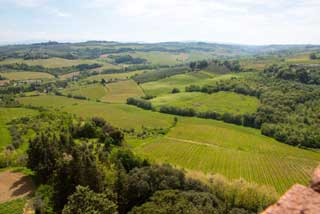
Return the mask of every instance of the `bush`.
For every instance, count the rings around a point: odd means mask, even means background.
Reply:
[[[127,100],[127,104],[130,105],[134,105],[138,107],[143,109],[150,110],[152,109],[152,105],[151,102],[150,102],[146,100],[135,98],[128,98]]]
[[[196,113],[194,109],[188,108],[184,109],[170,106],[164,106],[160,107],[160,112],[163,113],[178,115],[183,116],[191,116],[191,117],[196,115]]]
[[[181,91],[177,88],[173,88],[171,92],[172,94],[179,93]]]

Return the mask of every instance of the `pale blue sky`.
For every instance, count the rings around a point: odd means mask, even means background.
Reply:
[[[135,41],[153,42],[166,41],[187,41],[191,40],[227,43],[258,44],[320,44],[320,0],[193,0],[57,0],[0,0],[0,43],[8,42],[12,43],[17,42],[35,40],[75,41],[94,40]]]

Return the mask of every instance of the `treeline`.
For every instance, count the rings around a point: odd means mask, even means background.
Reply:
[[[185,91],[188,92],[201,92],[211,94],[211,93],[215,93],[221,91],[229,91],[241,94],[252,96],[260,97],[260,91],[252,88],[248,85],[241,82],[233,81],[220,81],[213,85],[206,85],[202,86],[194,85],[186,86]]]
[[[242,78],[235,78],[228,80],[220,81],[213,85],[201,87],[197,86],[190,86],[186,88],[186,92],[199,91],[206,93],[211,93],[219,91],[230,91],[252,96],[259,98],[261,104],[255,114],[250,116],[248,127],[249,126],[261,129],[262,134],[272,137],[287,144],[298,146],[316,148],[320,148],[320,106],[320,88],[316,85],[308,85],[292,81],[287,81],[264,74],[257,74],[257,76]]]
[[[320,59],[320,53],[312,53],[311,52],[310,57],[311,60],[315,60]]]
[[[190,71],[190,69],[188,67],[184,66],[176,66],[174,67],[173,67],[161,69],[154,71],[150,71],[134,76],[133,78],[138,84],[147,82],[156,81],[162,79],[179,74],[182,74]]]
[[[142,58],[137,57],[135,58],[130,55],[109,55],[108,57],[112,59],[113,59],[116,64],[143,64],[147,63],[147,60]]]
[[[220,113],[211,111],[203,112],[198,112],[191,108],[181,108],[173,106],[161,106],[159,110],[162,113],[177,115],[181,116],[196,117],[208,119],[220,120],[229,123],[246,126],[248,127],[259,128],[261,124],[257,124],[255,120],[255,114],[250,114],[236,115],[229,113]],[[155,110],[153,107],[151,102],[147,100],[138,98],[128,98],[127,100],[127,104],[132,105],[134,105],[140,108],[147,110]]]
[[[256,115],[252,114],[234,115],[230,113],[223,113],[223,114],[211,111],[203,112],[198,112],[191,108],[180,108],[172,106],[161,106],[159,112],[164,113],[176,115],[193,117],[193,116],[201,118],[219,120],[223,121],[227,123],[230,123],[238,125],[242,125],[244,126],[257,128],[259,124],[255,124],[255,116]]]
[[[320,85],[320,66],[316,67],[311,67],[295,65],[286,66],[272,65],[264,70],[264,73],[271,76],[282,79],[300,82],[306,84],[315,84]]]
[[[150,110],[152,109],[152,105],[150,101],[142,99],[136,98],[128,98],[127,100],[127,104],[130,105],[134,105],[138,107],[143,109]]]
[[[58,88],[63,88],[67,87],[68,83],[68,80],[57,80],[53,82],[44,82],[38,81],[40,82],[22,83],[13,84],[1,87],[0,88],[0,94],[5,95],[22,95],[22,93],[34,91],[43,92],[48,93],[57,91]]]
[[[183,171],[174,168],[168,165],[152,165],[147,160],[137,157],[129,149],[122,147],[123,135],[111,126],[102,118],[94,118],[80,122],[76,117],[65,114],[62,119],[60,113],[52,113],[44,112],[37,119],[43,118],[37,123],[40,129],[36,130],[37,136],[30,140],[28,151],[27,166],[34,171],[38,186],[32,203],[37,213],[42,214],[54,213],[71,214],[90,213],[111,213],[115,214],[136,213],[154,214],[159,213],[178,213],[187,209],[189,214],[204,214],[208,213],[225,214],[250,214],[257,213],[276,200],[274,194],[268,191],[262,191],[255,187],[248,186],[245,182],[230,184],[217,178],[213,177],[208,184],[186,177]],[[43,119],[57,125],[51,126],[46,125]],[[97,143],[91,140],[98,139]],[[85,141],[88,137],[90,141]]]
[[[205,69],[212,72],[217,73],[239,72],[241,72],[245,71],[241,66],[239,61],[225,60],[226,61],[218,60],[200,60],[202,61],[198,61],[190,62],[189,66],[192,71]]]
[[[6,64],[0,65],[0,69],[4,71],[9,71],[13,70],[22,71],[43,72],[51,74],[57,77],[59,75],[77,71],[83,71],[97,68],[102,67],[102,65],[97,63],[91,64],[81,64],[74,66],[67,67],[51,68],[47,68],[43,66],[39,65],[30,65],[23,63],[14,63],[12,64]]]

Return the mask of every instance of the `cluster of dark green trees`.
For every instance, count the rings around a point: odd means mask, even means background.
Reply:
[[[207,69],[208,70],[217,73],[239,72],[245,71],[242,68],[239,61],[225,60],[218,60],[214,59],[216,60],[204,60],[192,62],[190,62],[189,66],[192,71],[199,70]]]
[[[315,60],[320,59],[320,54],[318,53],[311,53],[310,55],[310,59],[313,60]]]
[[[0,80],[6,80],[6,78],[0,74]]]
[[[130,105],[134,105],[138,107],[143,109],[150,110],[152,109],[152,105],[150,101],[144,99],[134,98],[128,98],[127,100],[127,104]]]
[[[252,114],[234,115],[230,113],[223,113],[223,114],[216,112],[212,111],[202,112],[198,112],[191,108],[182,108],[171,106],[161,106],[160,108],[160,112],[170,114],[176,115],[193,117],[194,116],[207,119],[212,119],[219,120],[223,121],[227,123],[232,123],[237,125],[241,125],[251,127],[256,127],[255,120],[255,116],[256,115]]]
[[[202,61],[190,62],[189,66],[192,71],[199,70],[201,70],[207,68],[209,64],[208,63],[206,60],[200,60]]]
[[[142,58],[138,58],[140,57],[135,58],[130,55],[109,55],[108,57],[113,59],[116,64],[143,64],[147,63],[147,60]]]
[[[256,213],[273,201],[266,200],[261,194],[261,201],[254,203],[239,203],[211,187],[198,181],[186,177],[183,171],[175,169],[168,165],[152,165],[147,160],[139,158],[123,145],[123,134],[110,125],[102,118],[93,118],[89,120],[80,120],[70,115],[62,113],[52,113],[44,111],[33,120],[38,121],[37,126],[34,124],[37,136],[29,141],[27,166],[34,171],[38,186],[33,203],[37,214],[51,214],[56,213],[71,214],[92,213],[121,214],[130,213],[134,214],[143,213],[157,213],[170,214],[175,212],[196,214],[200,213],[231,214],[251,214]],[[54,127],[45,123],[49,118],[51,123],[57,123]]]
[[[320,66],[311,66],[311,67],[296,65],[286,66],[272,65],[264,70],[265,74],[286,80],[290,80],[300,82],[306,84],[315,84],[320,85]]]
[[[134,76],[133,78],[138,84],[147,82],[156,81],[162,79],[179,74],[182,74],[190,71],[190,69],[188,67],[184,66],[174,66],[176,67],[166,68],[160,69],[155,71],[151,71],[145,72],[141,74]]]
[[[320,110],[319,106],[320,100],[320,89],[318,85],[310,85],[301,83],[297,81],[289,81],[266,74],[257,74],[256,76],[241,78],[234,78],[229,80],[217,82],[216,84],[202,87],[196,86],[187,87],[185,91],[200,91],[206,93],[213,93],[219,91],[229,91],[257,97],[260,101],[260,106],[254,115],[248,115],[243,118],[242,123],[255,128],[261,128],[261,132],[265,135],[270,136],[280,141],[291,145],[315,148],[320,148]]]

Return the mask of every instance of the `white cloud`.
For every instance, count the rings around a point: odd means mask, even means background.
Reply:
[[[73,36],[79,38],[98,39],[153,41],[176,40],[198,40],[255,44],[278,43],[320,43],[320,0],[89,0],[64,0],[65,5],[54,0],[0,0],[0,2],[14,2],[17,6],[32,9],[34,13],[41,11],[55,17],[61,17],[50,21],[55,23],[56,29],[46,29],[47,37],[58,37],[59,32],[64,38],[67,31],[74,32]],[[82,26],[86,26],[85,33]],[[42,20],[47,21],[45,16]]]

